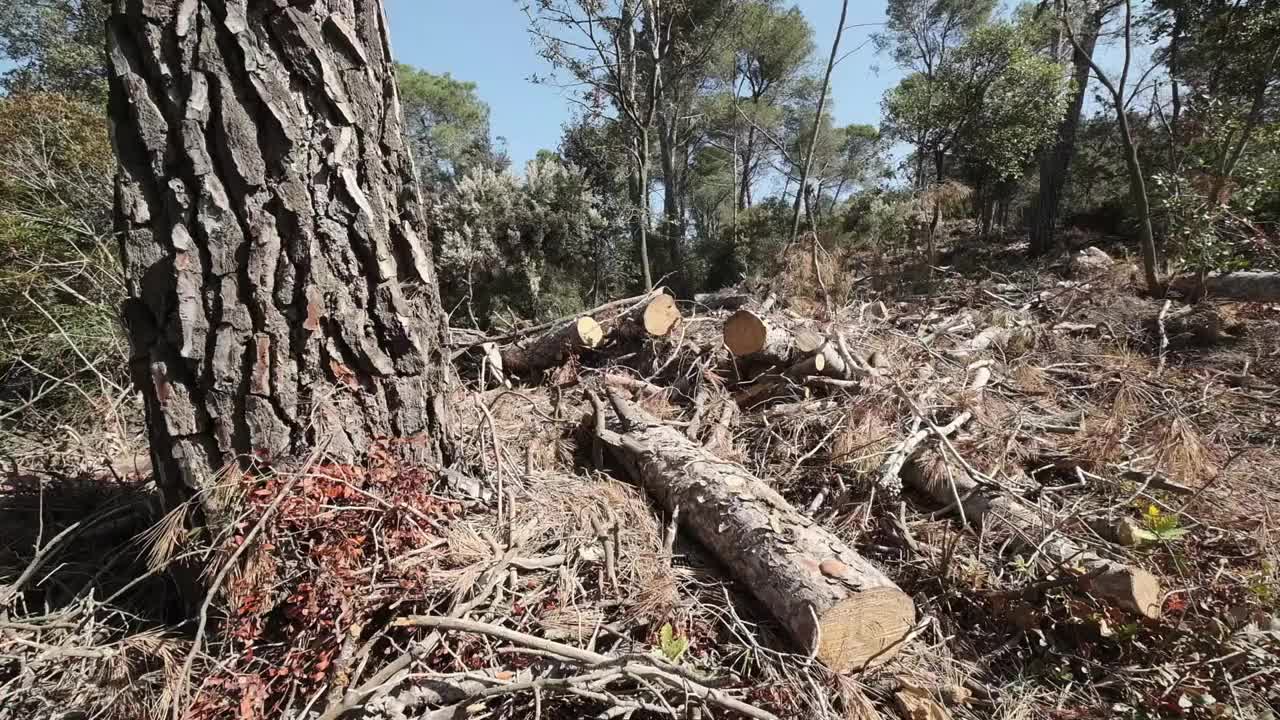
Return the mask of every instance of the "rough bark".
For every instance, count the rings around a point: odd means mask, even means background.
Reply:
[[[1148,571],[1103,558],[1065,536],[1034,509],[1019,502],[1006,494],[984,488],[962,472],[952,472],[949,477],[939,477],[923,470],[919,460],[911,460],[903,467],[902,478],[905,484],[929,495],[936,501],[950,505],[958,496],[966,519],[977,524],[1001,527],[1012,532],[1024,546],[1031,547],[1052,561],[1066,568],[1082,567],[1088,576],[1091,591],[1097,596],[1118,606],[1150,618],[1159,618],[1161,610],[1161,588],[1159,580]]]
[[[119,159],[115,209],[128,294],[123,311],[132,348],[130,363],[134,381],[145,399],[151,446],[160,483],[172,499],[211,489],[216,472],[238,458],[281,462],[320,447],[338,460],[358,462],[380,437],[426,435],[425,460],[439,460],[449,424],[443,398],[451,381],[443,349],[446,332],[429,248],[422,243],[423,223],[412,161],[402,139],[400,104],[381,1],[357,0],[330,6],[198,0],[183,2],[116,2],[107,21],[113,142]],[[202,493],[206,510],[216,510],[215,493]]]
[[[745,361],[789,366],[821,348],[825,340],[815,332],[802,328],[793,328],[791,323],[779,316],[759,313],[744,309],[734,313],[723,323],[723,341],[734,356]]]
[[[763,480],[699,447],[677,430],[645,416],[614,391],[609,396],[625,427],[622,434],[597,425],[597,435],[626,469],[669,514],[678,510],[680,522],[767,608],[803,650],[811,653],[838,673],[889,661],[899,650],[914,621],[915,609],[912,600],[879,570],[827,530],[794,508]]]
[[[519,375],[526,375],[559,366],[575,351],[597,347],[604,339],[604,330],[591,316],[582,316],[568,321],[541,334],[501,349],[502,366],[506,371]]]
[[[1266,303],[1280,302],[1280,272],[1259,272],[1248,271],[1223,274],[1215,274],[1202,278],[1198,275],[1192,274],[1180,276],[1172,281],[1171,287],[1190,298],[1199,299],[1206,296],[1211,298]]]

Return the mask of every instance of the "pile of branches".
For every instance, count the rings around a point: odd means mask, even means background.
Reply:
[[[453,333],[453,358],[467,384],[453,399],[456,462],[449,468],[412,466],[393,442],[361,468],[314,461],[290,472],[262,468],[228,473],[218,489],[241,514],[200,534],[186,532],[181,508],[163,518],[142,511],[105,546],[129,562],[133,586],[107,597],[71,587],[49,562],[85,529],[11,542],[0,593],[0,677],[24,715],[71,702],[103,717],[170,716],[208,718],[696,717],[821,718],[1045,716],[1069,708],[1075,716],[1245,716],[1276,701],[1276,551],[1265,503],[1280,496],[1273,484],[1280,366],[1258,349],[1280,335],[1280,321],[1266,307],[1238,310],[1133,299],[1118,272],[1065,280],[1031,273],[976,283],[948,276],[930,297],[804,298],[733,289],[680,302],[661,290],[506,334]],[[164,581],[164,608],[139,608],[141,584],[201,571],[203,593],[185,597]],[[132,509],[156,506],[137,483]],[[100,692],[71,700],[74,687],[95,682]],[[14,486],[5,498],[39,497]]]

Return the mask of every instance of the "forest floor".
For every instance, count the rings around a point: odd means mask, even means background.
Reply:
[[[1280,694],[1280,307],[1204,301],[1194,306],[1142,296],[1134,267],[1125,261],[1025,260],[1025,245],[958,240],[929,279],[871,275],[894,259],[820,259],[817,277],[807,248],[768,289],[779,297],[770,317],[845,341],[856,369],[844,377],[800,376],[738,364],[721,341],[727,311],[682,303],[683,319],[667,337],[609,340],[536,377],[499,385],[464,347],[455,355],[466,387],[455,399],[457,472],[405,465],[397,442],[363,469],[317,461],[293,473],[228,473],[224,485],[245,510],[204,535],[186,531],[181,511],[161,517],[131,401],[102,400],[100,421],[4,438],[7,468],[0,517],[0,718],[51,717],[507,717],[1018,718],[1275,717]],[[794,646],[746,587],[659,511],[616,464],[594,455],[590,391],[610,385],[720,458],[747,469],[878,566],[915,601],[917,623],[892,660],[860,673],[837,676]],[[1135,612],[1098,590],[1083,555],[1153,575],[1160,587],[1157,604]],[[957,482],[1028,511],[1034,521],[956,513]],[[199,565],[215,593],[181,598],[170,579]],[[1083,551],[1080,557],[1054,556],[1062,538]],[[900,454],[901,483],[886,474],[886,463]],[[764,288],[750,289],[747,308],[764,300]]]

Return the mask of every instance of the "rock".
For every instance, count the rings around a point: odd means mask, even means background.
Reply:
[[[1095,246],[1090,246],[1072,256],[1070,267],[1071,275],[1086,277],[1110,270],[1116,262],[1106,253]]]

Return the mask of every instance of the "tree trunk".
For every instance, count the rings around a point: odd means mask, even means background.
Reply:
[[[664,119],[660,128],[660,146],[662,170],[663,200],[663,234],[667,243],[668,257],[673,275],[670,284],[676,295],[683,297],[688,295],[687,279],[684,267],[681,243],[683,232],[679,175],[675,155],[677,149],[675,135],[676,130],[675,123]]]
[[[1073,47],[1073,73],[1074,92],[1066,114],[1058,125],[1055,142],[1041,153],[1039,161],[1039,192],[1034,207],[1030,238],[1030,250],[1033,255],[1042,255],[1050,250],[1054,242],[1058,218],[1071,160],[1074,154],[1075,139],[1085,101],[1090,71],[1090,60],[1095,48],[1103,17],[1102,12],[1089,12],[1086,18],[1078,48]]]
[[[789,366],[821,348],[825,342],[824,338],[814,331],[798,327],[778,315],[770,316],[741,308],[725,320],[722,330],[724,344],[734,356],[742,361]]]
[[[634,141],[634,153],[635,171],[633,180],[632,197],[636,214],[633,224],[633,230],[638,243],[642,269],[642,279],[646,290],[653,290],[653,285],[648,243],[649,213],[648,173],[649,153],[648,131],[640,128]]]
[[[1141,247],[1144,276],[1148,291],[1153,295],[1161,295],[1163,289],[1158,268],[1158,258],[1154,238],[1149,198],[1136,146],[1133,141],[1127,117],[1122,106],[1118,106],[1117,111],[1121,139],[1130,187],[1131,200],[1134,204],[1139,221],[1139,242]]]
[[[502,369],[520,375],[526,375],[559,366],[575,351],[596,348],[603,340],[606,332],[591,316],[581,316],[529,339],[501,349]]]
[[[626,429],[622,434],[605,428],[597,406],[596,436],[666,512],[679,515],[680,522],[767,608],[803,651],[810,653],[837,673],[853,671],[890,660],[901,648],[914,622],[915,610],[912,600],[878,569],[824,527],[796,510],[767,483],[690,441],[682,432],[644,416],[611,389],[609,396]]]
[[[1213,274],[1203,278],[1196,274],[1183,275],[1176,278],[1171,282],[1170,287],[1195,300],[1207,296],[1211,298],[1251,302],[1270,303],[1280,302],[1280,272],[1243,271],[1223,274]]]
[[[1103,558],[1072,540],[1041,516],[1037,510],[997,491],[989,491],[960,471],[949,471],[941,478],[936,471],[930,472],[922,460],[914,459],[906,464],[901,477],[906,484],[942,503],[954,503],[958,497],[966,521],[1010,531],[1023,545],[1033,548],[1053,563],[1065,568],[1082,567],[1090,578],[1090,589],[1096,595],[1114,604],[1152,619],[1160,618],[1162,594],[1160,581],[1146,570]]]
[[[823,81],[816,109],[813,131],[800,169],[799,186],[794,204],[790,239],[793,243],[799,235],[801,205],[808,179],[816,146],[827,94],[843,31],[848,9],[848,0],[843,0],[841,13]]]
[[[450,424],[444,399],[452,381],[444,348],[446,328],[425,235],[413,164],[402,138],[400,106],[381,1],[361,0],[330,6],[195,2],[116,2],[107,21],[113,142],[119,159],[115,206],[128,294],[124,307],[133,379],[144,398],[157,479],[172,502],[199,493],[207,513],[222,511],[212,484],[220,469],[235,461],[289,462],[317,449],[342,462],[359,463],[379,438],[425,436],[423,461],[441,461]]]

